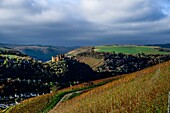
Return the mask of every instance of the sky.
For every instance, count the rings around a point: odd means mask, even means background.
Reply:
[[[94,45],[115,44],[139,44],[170,43],[170,0],[0,0],[0,43],[27,44],[41,44],[45,45],[68,46]]]

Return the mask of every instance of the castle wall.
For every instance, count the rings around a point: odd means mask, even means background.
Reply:
[[[64,59],[65,57],[65,55],[64,54],[60,54],[55,57],[52,56],[52,62],[57,62]]]

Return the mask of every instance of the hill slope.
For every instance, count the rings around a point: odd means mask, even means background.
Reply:
[[[74,98],[61,104],[54,110],[51,112],[64,113],[99,113],[120,112],[126,112],[130,113],[143,112],[167,112],[167,103],[168,97],[167,95],[170,90],[170,62],[167,62],[162,64],[145,69],[141,71],[126,75],[125,76],[125,77],[107,84],[103,86],[96,88],[93,90],[83,94],[76,98]]]
[[[115,79],[114,80],[114,81],[100,87],[98,87],[92,90],[72,99],[62,103],[50,112],[53,113],[94,113],[125,112],[131,113],[142,112],[160,112],[162,113],[167,112],[167,103],[168,95],[167,97],[168,92],[170,89],[170,83],[169,85],[170,79],[170,61],[169,61],[140,71],[130,74],[119,76],[121,78]],[[58,97],[54,97],[54,93],[40,96],[23,101],[22,103],[13,108],[11,108],[6,112],[11,113],[17,113],[21,112],[35,113],[43,111],[43,110],[47,104],[48,105],[52,102],[51,100],[52,98],[56,98],[56,101],[60,101],[59,100],[63,94],[59,95],[56,96]],[[74,87],[70,87],[67,91],[68,91],[72,89],[73,91]],[[62,92],[65,90],[61,91]]]
[[[14,49],[26,54],[34,58],[42,61],[46,61],[51,60],[51,56],[55,56],[59,54],[64,54],[78,47],[69,47],[55,46],[51,46],[35,45],[22,45],[10,44],[6,44],[0,43],[0,47],[5,47]]]
[[[75,48],[73,47],[74,48],[69,47],[71,48],[67,47],[63,47],[47,46],[20,46],[13,48],[17,50],[18,50],[24,53],[29,55],[30,56],[34,58],[42,61],[46,61],[51,60],[51,56],[55,56],[59,54],[64,54],[73,49]]]
[[[154,44],[152,45],[148,45],[151,46],[158,46],[164,48],[170,48],[170,44]]]

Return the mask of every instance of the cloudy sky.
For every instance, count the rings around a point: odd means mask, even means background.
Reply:
[[[61,45],[65,46],[80,45],[88,45],[111,44],[138,44],[161,43],[170,43],[170,0],[0,0],[0,42],[6,43],[29,44]]]

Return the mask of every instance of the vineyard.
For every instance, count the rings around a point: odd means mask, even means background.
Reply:
[[[170,83],[169,85],[170,79],[170,62],[166,62],[159,65],[154,66],[131,74],[129,74],[122,78],[102,86],[94,89],[77,97],[63,103],[56,109],[55,108],[55,112],[60,113],[102,113],[117,112],[115,113],[124,112],[132,113],[141,112],[159,112],[163,113],[167,112],[167,107],[168,93],[170,90]]]
[[[103,65],[104,61],[101,59],[99,59],[91,57],[81,57],[77,56],[77,59],[81,62],[83,62],[87,64],[94,70],[101,65]]]

